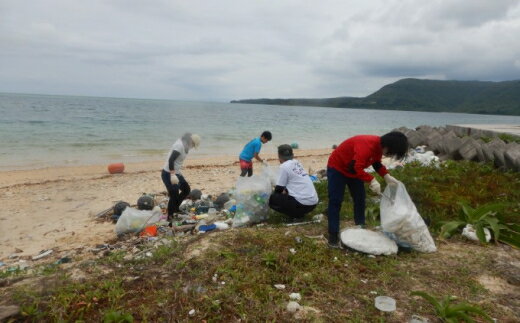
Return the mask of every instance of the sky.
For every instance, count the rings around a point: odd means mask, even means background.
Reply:
[[[498,81],[520,79],[520,0],[322,0],[318,1],[292,0],[262,1],[234,0],[205,1],[193,0],[88,0],[39,0],[23,1],[0,0],[0,92],[30,93],[212,101],[253,98],[316,98],[346,96],[365,96],[394,81],[408,77],[447,80],[471,80]]]

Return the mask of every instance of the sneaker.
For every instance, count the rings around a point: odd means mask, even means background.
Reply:
[[[338,236],[340,234],[330,234],[329,232],[328,245],[329,247],[335,249],[341,249],[341,243]]]
[[[341,243],[339,241],[335,243],[331,243],[329,240],[328,245],[328,247],[332,249],[343,249]]]

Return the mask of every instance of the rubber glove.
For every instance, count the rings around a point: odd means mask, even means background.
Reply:
[[[174,173],[172,174],[171,175],[171,182],[174,186],[175,185],[179,183],[179,180],[176,174]]]
[[[387,185],[393,186],[397,186],[398,184],[398,180],[389,174],[387,174],[384,176],[384,180],[385,180]]]
[[[378,181],[374,178],[373,178],[369,185],[370,190],[376,194],[379,195],[381,195],[381,187]]]

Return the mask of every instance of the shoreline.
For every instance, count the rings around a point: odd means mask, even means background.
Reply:
[[[0,260],[5,259],[17,249],[22,249],[18,256],[32,256],[45,249],[68,250],[94,245],[115,238],[114,225],[107,222],[95,222],[95,215],[121,200],[134,204],[142,193],[158,193],[166,191],[159,175],[164,161],[125,163],[125,173],[110,175],[106,165],[82,165],[66,167],[48,167],[39,169],[0,171],[0,201],[3,206],[0,216]],[[207,194],[219,194],[227,191],[233,187],[239,174],[238,157],[229,155],[214,156],[201,158],[192,158],[188,155],[184,165],[183,172],[192,189],[198,189]],[[314,172],[325,167],[332,149],[295,149],[295,158],[301,160],[306,169]],[[271,165],[279,165],[276,154],[261,154]],[[255,162],[255,171],[259,170],[261,165]]]

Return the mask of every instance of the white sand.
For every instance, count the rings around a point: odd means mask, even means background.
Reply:
[[[40,250],[52,248],[65,250],[102,243],[115,237],[114,225],[108,222],[100,223],[94,220],[96,214],[112,206],[115,201],[124,200],[134,205],[142,193],[158,193],[166,190],[159,176],[163,161],[126,164],[125,173],[114,175],[107,174],[107,165],[50,168],[22,171],[8,171],[0,172],[0,201],[2,206],[0,212],[0,260],[15,252],[15,247],[24,251],[18,255],[36,255]],[[240,172],[237,159],[233,156],[226,156],[192,159],[188,155],[183,173],[192,188],[197,188],[208,194],[219,194],[232,188]],[[319,150],[295,150],[296,157],[312,172],[325,167],[331,149]],[[263,155],[268,158],[269,163],[274,165],[279,163],[275,155]],[[261,166],[255,162],[255,167],[258,171]]]

